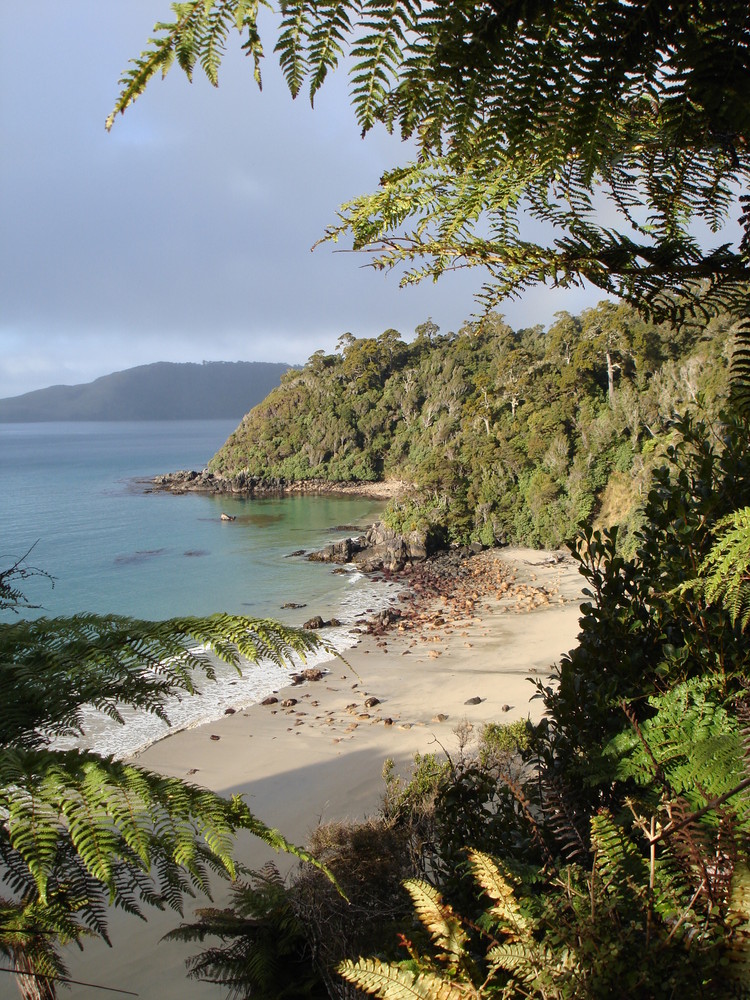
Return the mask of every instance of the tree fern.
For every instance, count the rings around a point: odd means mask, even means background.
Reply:
[[[148,905],[181,908],[184,895],[210,891],[211,874],[235,877],[234,840],[238,830],[248,830],[275,848],[309,857],[255,817],[240,798],[224,799],[209,790],[89,751],[53,749],[53,741],[59,737],[83,734],[83,709],[93,707],[122,724],[122,706],[151,712],[168,721],[168,698],[196,692],[200,678],[214,678],[214,656],[239,669],[242,662],[267,658],[280,665],[321,646],[318,638],[272,622],[222,615],[148,623],[118,616],[81,615],[66,619],[19,620],[0,624],[0,687],[4,708],[0,722],[0,876],[13,894],[0,925],[0,949],[19,956],[21,930],[28,935],[28,979],[34,962],[62,973],[53,941],[80,940],[88,934],[106,936],[106,909],[113,904],[139,916]],[[35,928],[49,939],[37,941]]]

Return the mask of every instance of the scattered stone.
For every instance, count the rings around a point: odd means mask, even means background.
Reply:
[[[310,630],[320,629],[324,627],[325,623],[321,616],[315,616],[303,624],[303,628]]]
[[[365,700],[364,704],[366,708],[371,708],[381,703],[380,699],[374,696],[370,696]]]
[[[303,603],[288,602],[280,606],[282,610],[283,609],[301,609],[306,607],[307,605]],[[304,550],[300,550],[299,552],[295,553],[291,553],[291,555],[295,555],[304,554]]]
[[[276,696],[268,696],[261,701],[261,705],[266,706],[277,704],[279,700]]]
[[[501,706],[501,711],[505,713],[509,712],[511,710],[511,706],[507,704],[505,704]]]
[[[305,681],[312,682],[316,682],[321,680],[324,676],[324,671],[319,668],[307,668],[301,673]]]
[[[210,736],[210,740],[214,741],[218,741],[220,740],[220,736],[215,734],[211,734]]]
[[[189,769],[186,773],[188,774],[186,775],[193,775],[197,773],[198,773],[199,769],[194,767]]]
[[[229,515],[223,512],[222,512],[220,516],[220,521],[230,522],[236,520],[236,516]]]
[[[288,708],[292,707],[298,703],[296,698],[286,698],[281,703],[281,707]]]
[[[449,716],[442,713],[438,713],[433,717],[431,721],[435,723],[441,723],[448,720]]]
[[[393,724],[393,719],[389,717],[383,719],[383,724],[388,727],[392,726]]]
[[[484,699],[478,696],[476,696],[469,699],[464,702],[465,705],[477,705],[481,703]]]
[[[225,709],[224,715],[232,715],[236,713],[235,709],[230,707],[230,708]]]

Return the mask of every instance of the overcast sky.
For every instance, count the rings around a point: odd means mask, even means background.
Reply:
[[[0,3],[0,197],[2,205],[0,279],[0,398],[55,384],[76,384],[116,370],[154,361],[255,360],[302,362],[319,347],[331,351],[342,332],[368,337],[394,326],[407,338],[428,315],[445,331],[455,329],[478,308],[472,297],[481,283],[481,272],[467,272],[403,291],[395,278],[363,267],[362,256],[335,252],[330,244],[309,252],[342,201],[374,188],[383,170],[408,158],[408,150],[383,133],[361,140],[347,101],[347,83],[343,75],[322,89],[313,112],[306,97],[292,102],[276,67],[268,38],[262,95],[254,88],[250,63],[237,53],[227,59],[217,91],[199,77],[191,86],[177,68],[151,88],[106,134],[103,123],[115,100],[120,72],[144,47],[155,20],[170,18],[168,0],[38,0]],[[576,312],[600,299],[600,294],[539,290],[503,310],[514,328],[549,321],[558,308]]]

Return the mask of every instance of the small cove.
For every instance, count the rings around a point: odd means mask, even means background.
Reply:
[[[82,612],[115,613],[150,619],[226,612],[301,624],[311,616],[336,617],[346,624],[369,609],[383,606],[393,588],[367,579],[356,573],[334,573],[332,568],[289,553],[318,548],[342,534],[335,526],[367,525],[379,516],[383,502],[359,498],[296,496],[256,499],[145,492],[141,480],[180,468],[202,468],[235,427],[232,421],[170,422],[19,424],[0,424],[0,470],[3,486],[0,520],[2,565],[6,566],[32,548],[28,562],[54,577],[54,586],[44,577],[30,578],[23,586],[28,599],[42,606],[23,615],[52,617]],[[184,727],[223,714],[224,708],[252,703],[285,679],[275,668],[254,668],[242,678],[224,669],[217,684],[202,684],[202,698],[186,699],[170,713],[175,724]],[[127,727],[115,727],[107,737],[97,722],[92,741],[102,751],[124,754],[166,733],[160,723],[150,718],[133,718]],[[326,635],[341,649],[354,641],[345,627]],[[222,511],[236,519],[221,522]],[[291,602],[304,608],[282,608]]]

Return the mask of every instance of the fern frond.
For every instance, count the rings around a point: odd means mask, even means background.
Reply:
[[[254,664],[265,658],[281,666],[321,646],[317,637],[270,621],[227,615],[145,622],[119,616],[79,615],[71,618],[26,620],[0,624],[0,693],[6,707],[0,722],[0,741],[7,746],[39,747],[59,735],[81,735],[84,705],[90,705],[121,724],[120,708],[125,705],[148,711],[168,722],[165,704],[171,696],[194,692],[198,674],[214,679],[214,656],[239,670],[243,658]]]
[[[542,997],[555,994],[546,992],[554,981],[556,973],[575,971],[577,964],[574,956],[566,948],[559,948],[553,951],[531,941],[527,942],[514,941],[492,947],[486,957],[493,970],[501,969],[508,973],[517,981],[539,990],[531,995]]]
[[[489,912],[503,926],[503,930],[509,930],[515,935],[522,938],[528,937],[531,931],[531,924],[525,917],[516,899],[514,889],[509,876],[501,872],[499,864],[487,855],[475,850],[470,850],[468,854],[473,874],[478,883],[494,903]]]
[[[329,72],[335,70],[344,52],[345,39],[351,29],[350,11],[353,5],[349,0],[323,0],[316,4],[316,17],[309,33],[308,60],[310,77],[309,96],[312,105],[316,94],[324,82]]]
[[[309,33],[311,21],[306,0],[288,0],[281,4],[282,21],[279,37],[275,47],[279,62],[290,92],[294,99],[298,96],[308,71],[308,60],[305,52],[305,48]]]
[[[473,988],[441,977],[435,973],[427,972],[413,973],[397,966],[384,963],[376,959],[359,959],[356,963],[348,960],[338,966],[337,971],[343,978],[365,992],[389,1000],[464,1000],[480,996]]]
[[[735,866],[732,879],[729,906],[730,922],[733,926],[727,948],[727,956],[729,960],[729,976],[739,987],[746,986],[750,979],[750,868],[746,862]]]
[[[716,525],[716,539],[713,546],[699,567],[696,589],[700,589],[708,603],[720,603],[725,607],[733,623],[745,631],[750,623],[750,507],[744,507],[725,518]]]
[[[644,895],[649,876],[646,862],[633,841],[614,821],[611,815],[603,811],[591,820],[592,848],[596,853],[598,875],[606,892],[614,898],[637,898]]]
[[[429,883],[419,880],[410,879],[403,883],[412,898],[416,914],[430,934],[435,944],[444,951],[451,967],[455,969],[464,953],[467,937],[459,919],[450,906],[443,901],[440,893]]]
[[[746,314],[735,324],[734,335],[734,342],[731,361],[730,374],[730,393],[737,410],[745,416],[750,416],[750,317]],[[750,213],[745,213],[746,227],[750,219]],[[744,239],[748,237],[747,228]]]

